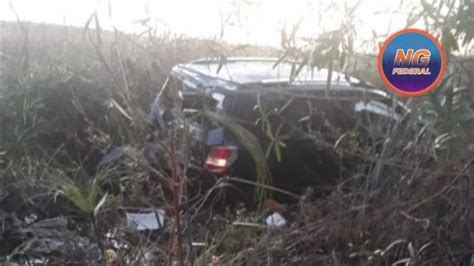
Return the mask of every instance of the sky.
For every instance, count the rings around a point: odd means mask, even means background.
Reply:
[[[125,32],[138,33],[145,29],[138,21],[145,18],[150,18],[150,23],[163,31],[168,30],[175,34],[195,37],[212,38],[221,38],[222,21],[226,21],[222,39],[231,43],[246,43],[278,46],[280,42],[281,31],[285,26],[290,27],[302,19],[300,34],[304,36],[313,36],[325,31],[337,28],[346,17],[341,9],[346,5],[350,7],[360,2],[353,0],[334,0],[337,9],[326,10],[330,1],[315,0],[163,0],[43,0],[0,0],[0,20],[15,21],[15,15],[10,6],[11,4],[21,20],[76,26],[83,26],[94,11],[98,13],[102,28],[111,29],[115,27]],[[373,31],[380,35],[393,32],[404,27],[406,14],[400,13],[391,13],[402,8],[408,10],[410,1],[396,0],[361,0],[356,16],[358,38],[371,40]]]

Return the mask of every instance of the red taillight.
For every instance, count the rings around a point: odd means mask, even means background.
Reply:
[[[237,147],[233,146],[215,146],[217,147],[212,147],[205,162],[204,169],[211,173],[219,174],[224,172],[230,168],[230,167],[235,161],[237,157]]]

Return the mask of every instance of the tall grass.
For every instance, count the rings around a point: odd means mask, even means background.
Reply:
[[[462,263],[472,254],[472,166],[473,114],[468,85],[473,83],[466,69],[457,63],[456,49],[472,42],[472,9],[460,9],[460,2],[443,0],[432,5],[425,3],[410,16],[410,21],[426,21],[426,27],[440,37],[450,56],[448,75],[434,94],[407,102],[413,111],[403,127],[392,127],[383,132],[382,152],[373,146],[364,147],[348,132],[334,147],[337,153],[352,158],[355,164],[348,177],[331,190],[328,196],[316,200],[308,199],[288,208],[296,212],[290,226],[275,233],[231,226],[232,219],[246,219],[259,222],[260,213],[247,213],[245,218],[229,213],[224,217],[211,214],[209,219],[217,223],[204,223],[201,233],[191,232],[196,220],[185,207],[187,199],[186,187],[192,179],[173,158],[176,154],[175,142],[163,143],[168,153],[169,173],[156,168],[164,182],[154,180],[146,170],[141,151],[146,138],[154,133],[146,118],[150,105],[173,65],[201,57],[218,57],[223,63],[227,56],[254,55],[274,55],[294,63],[293,77],[306,66],[342,71],[371,78],[376,77],[365,63],[375,62],[371,55],[358,56],[352,44],[357,35],[353,30],[353,6],[346,5],[347,18],[339,29],[301,43],[297,38],[298,24],[292,31],[283,33],[281,50],[259,47],[237,47],[217,41],[174,38],[167,34],[159,35],[151,27],[146,35],[132,35],[101,30],[99,17],[93,13],[83,29],[48,25],[3,23],[1,60],[0,107],[0,181],[6,185],[0,187],[0,203],[5,204],[3,194],[20,195],[15,211],[20,218],[31,211],[45,218],[63,215],[86,226],[87,233],[95,238],[102,252],[113,245],[104,236],[104,224],[115,229],[117,209],[131,207],[165,208],[171,220],[170,232],[164,234],[165,243],[149,241],[148,235],[137,241],[125,233],[116,238],[137,248],[118,251],[125,261],[135,261],[149,249],[157,249],[163,256],[160,261],[185,263],[191,255],[189,242],[198,239],[209,239],[208,249],[201,253],[201,263],[208,263],[213,254],[219,253],[220,262],[238,262],[274,264],[367,264],[382,265],[396,263],[412,264],[423,263],[444,265]],[[212,112],[205,112],[208,118],[223,125],[235,134],[252,156],[257,165],[256,188],[259,201],[263,201],[271,187],[271,174],[265,161],[266,153],[277,152],[285,146],[262,147],[256,138],[235,121]],[[102,155],[115,147],[124,145],[134,151],[125,162],[126,171],[117,168],[105,173],[97,172],[96,167]],[[60,199],[67,199],[85,221],[81,221],[61,208]],[[17,253],[29,254],[26,242],[15,250],[1,251],[10,260]],[[274,145],[279,143],[278,125],[272,125],[270,130]],[[43,196],[50,203],[56,193],[57,205],[30,203]],[[420,115],[430,121],[423,127],[417,127]],[[163,187],[172,189],[172,197],[166,197]],[[204,213],[204,208],[193,211]]]

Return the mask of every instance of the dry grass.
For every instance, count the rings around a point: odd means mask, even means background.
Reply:
[[[337,153],[351,158],[355,163],[352,173],[325,197],[308,199],[290,207],[293,219],[288,227],[274,231],[251,227],[236,227],[231,224],[236,219],[245,219],[250,222],[260,222],[261,213],[249,210],[243,218],[231,211],[217,214],[210,208],[184,209],[182,201],[187,178],[172,161],[169,187],[175,189],[169,199],[164,195],[162,182],[158,182],[150,174],[142,153],[144,141],[154,132],[146,120],[150,105],[173,65],[201,57],[250,56],[281,56],[284,51],[261,47],[238,47],[214,41],[176,38],[165,35],[132,36],[117,32],[100,31],[92,18],[86,29],[24,23],[28,31],[27,58],[22,45],[24,34],[15,23],[2,22],[0,110],[1,137],[0,150],[0,203],[22,219],[33,212],[41,219],[62,215],[67,217],[79,232],[102,244],[104,249],[113,247],[115,240],[129,247],[117,250],[118,261],[142,264],[146,251],[152,250],[155,255],[154,263],[193,261],[205,265],[213,261],[224,264],[313,265],[388,265],[398,262],[403,265],[468,265],[473,250],[472,229],[474,222],[472,204],[473,200],[474,156],[472,119],[462,123],[450,123],[458,119],[450,109],[430,127],[420,128],[415,125],[417,115],[434,108],[426,98],[410,102],[415,114],[405,126],[398,125],[385,131],[381,150],[370,146],[353,149],[350,138],[346,138],[335,148]],[[94,198],[87,207],[87,222],[75,205],[63,199],[54,200],[54,175],[60,172],[68,177],[68,187],[75,191],[87,188],[87,184],[97,176],[97,164],[107,150],[126,146],[120,169],[108,169],[100,180],[101,191],[94,191]],[[170,229],[160,235],[136,235],[127,230],[120,219],[123,209],[136,206],[166,208],[171,219]],[[96,213],[90,214],[107,191],[107,202]],[[204,248],[191,248],[191,241],[205,242]],[[365,67],[357,71],[360,76],[373,77]],[[12,253],[10,247],[0,250],[1,257]],[[472,85],[472,78],[458,83]],[[106,231],[113,232],[113,238],[105,238]],[[6,201],[12,194],[15,200]],[[173,150],[173,143],[169,143],[169,149]]]

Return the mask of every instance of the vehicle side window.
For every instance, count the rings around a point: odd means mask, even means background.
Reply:
[[[395,121],[401,117],[398,111],[393,108],[393,100],[383,96],[365,91],[348,91],[350,90],[341,92],[341,98],[350,98],[346,107],[348,109],[353,113],[355,117],[354,121],[358,121],[358,126],[364,126],[370,131],[377,131],[381,132],[389,126]]]
[[[300,97],[296,98],[280,99],[273,101],[270,106],[277,112],[287,121],[296,125],[302,130],[306,132],[313,132],[317,131],[324,135],[337,135],[338,132],[341,132],[341,125],[347,124],[347,115],[342,112],[341,107],[342,106],[337,99],[333,99],[320,94],[306,98]]]

